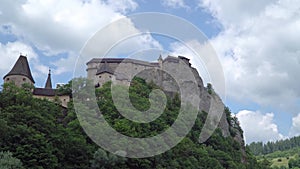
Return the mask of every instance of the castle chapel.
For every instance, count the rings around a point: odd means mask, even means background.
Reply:
[[[31,73],[30,67],[26,56],[20,55],[20,56],[15,64],[8,74],[7,74],[3,77],[4,83],[10,83],[10,82],[14,83],[17,87],[22,87],[23,84],[27,83],[31,85],[34,85],[35,83],[34,79]],[[57,89],[53,89],[52,86],[51,77],[51,73],[49,69],[49,73],[44,88],[39,88],[35,87],[33,90],[33,96],[36,98],[46,99],[52,101],[54,101],[57,97],[60,101],[63,107],[67,107],[67,103],[71,100],[69,95],[62,95],[58,93]]]

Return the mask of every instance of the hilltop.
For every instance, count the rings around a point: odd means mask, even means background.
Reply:
[[[0,147],[1,157],[0,161],[4,161],[0,166],[9,164],[14,168],[87,168],[191,168],[216,169],[228,168],[233,169],[260,168],[265,169],[268,164],[258,162],[246,147],[243,138],[243,132],[237,119],[231,116],[230,110],[224,104],[211,85],[204,87],[202,80],[196,69],[192,67],[187,58],[183,57],[168,57],[163,60],[159,58],[159,63],[151,63],[134,60],[126,60],[125,65],[130,70],[125,74],[118,73],[116,77],[112,74],[114,70],[108,66],[116,64],[116,59],[105,60],[104,65],[96,65],[98,60],[92,62],[92,67],[87,68],[93,70],[89,78],[75,78],[67,84],[61,86],[57,89],[51,89],[50,72],[44,90],[56,91],[50,97],[36,97],[32,79],[28,84],[26,78],[31,77],[28,63],[25,57],[20,57],[21,61],[17,61],[16,66],[5,78],[5,83],[0,94],[0,110],[1,128]],[[146,158],[124,158],[106,151],[96,145],[84,131],[79,122],[79,117],[74,108],[75,91],[80,91],[86,96],[91,89],[95,95],[97,104],[102,113],[96,114],[85,114],[85,119],[92,119],[93,125],[97,125],[97,119],[103,116],[110,126],[118,132],[130,137],[141,138],[155,136],[167,130],[177,119],[184,98],[190,98],[189,107],[184,112],[187,116],[195,109],[197,114],[194,125],[180,143],[173,148],[161,154]],[[164,92],[166,99],[166,108],[158,118],[148,123],[138,123],[125,118],[117,110],[112,97],[111,84],[116,81],[120,82],[116,87],[121,104],[126,104],[127,99],[121,97],[127,94],[122,92],[124,88],[129,87],[129,100],[137,110],[142,111],[149,109],[153,98],[149,96],[152,91],[158,89]],[[221,115],[220,122],[216,123],[216,129],[212,134],[205,130],[207,138],[203,142],[199,142],[199,138],[209,116],[210,109],[215,109],[213,113]],[[126,151],[130,153],[132,149],[128,143],[121,140],[108,140],[112,145],[127,144]],[[83,110],[89,110],[88,104],[92,101],[89,94],[87,98],[79,97],[87,102],[79,104]],[[28,73],[24,75],[17,71],[20,63],[24,63]],[[135,68],[139,69],[141,64],[143,66],[139,74],[131,74]],[[67,96],[70,100],[62,100],[62,96]],[[194,102],[194,98],[199,98],[201,102]],[[216,105],[221,105],[222,109],[216,109]],[[180,127],[185,128],[186,124],[182,123]],[[124,60],[117,62],[120,66]],[[19,75],[14,79],[16,71]],[[166,141],[163,146],[168,146]],[[143,151],[144,146],[139,149]],[[73,98],[71,95],[73,89]]]
[[[1,147],[0,151],[5,152],[9,151],[13,154],[13,158],[19,159],[25,168],[99,168],[100,165],[106,168],[197,168],[209,168],[213,169],[218,168],[259,168],[259,165],[248,150],[243,154],[244,147],[233,138],[234,134],[224,137],[220,128],[203,144],[199,144],[198,140],[200,132],[207,114],[204,112],[200,113],[192,130],[184,140],[174,148],[160,155],[154,157],[142,159],[129,159],[117,156],[107,152],[96,146],[86,135],[81,128],[74,111],[71,100],[67,109],[62,108],[59,103],[34,98],[28,88],[19,88],[11,84],[5,84],[3,90],[0,94],[1,139],[0,143]],[[110,97],[110,84],[106,83],[103,87],[96,90],[96,94],[102,98],[98,102],[100,106],[109,122],[120,132],[133,136],[137,136],[141,134],[146,134],[151,135],[163,130],[171,124],[176,115],[176,111],[179,105],[179,101],[178,97],[168,98],[169,102],[167,112],[158,120],[145,126],[132,123],[125,119],[115,118],[119,116],[115,110]],[[145,97],[155,86],[152,86],[141,79],[136,79],[130,94],[133,103],[136,103],[139,108],[146,108],[149,103]],[[71,83],[63,88],[62,92],[69,92]],[[230,114],[229,109],[226,109],[226,115]],[[227,116],[226,119],[231,120],[232,116]],[[230,128],[234,127],[229,123]],[[157,129],[153,132],[154,126]]]

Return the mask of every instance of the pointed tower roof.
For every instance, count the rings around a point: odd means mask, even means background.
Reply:
[[[162,61],[163,59],[162,60],[162,56],[161,53],[158,59],[158,61]]]
[[[105,72],[110,74],[114,74],[114,73],[110,68],[107,62],[105,60],[105,63],[97,70],[96,75],[98,75]]]
[[[49,69],[48,77],[46,81],[45,88],[48,89],[52,89],[51,75],[51,70]]]
[[[35,82],[32,76],[31,71],[29,66],[28,61],[26,56],[20,55],[20,56],[15,64],[9,73],[5,75],[3,79],[4,79],[8,76],[13,75],[22,75],[28,77],[34,84]]]

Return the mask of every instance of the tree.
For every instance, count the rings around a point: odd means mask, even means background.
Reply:
[[[207,83],[207,90],[209,94],[211,94],[215,91],[214,90],[211,83]]]
[[[0,154],[0,168],[3,169],[23,169],[22,162],[18,159],[14,157],[12,153],[8,151],[6,152],[1,151]]]
[[[123,168],[125,167],[125,163],[126,159],[124,158],[113,154],[105,151],[101,149],[99,149],[94,153],[94,157],[92,161],[91,161],[93,169],[104,169],[119,168]]]

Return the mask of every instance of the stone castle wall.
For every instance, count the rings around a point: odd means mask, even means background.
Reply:
[[[22,87],[23,84],[27,83],[33,85],[35,84],[28,78],[28,77],[20,75],[10,75],[6,77],[5,76],[4,83],[6,83],[13,82],[16,86],[21,87]]]
[[[51,101],[55,101],[56,98],[59,99],[61,106],[65,107],[66,108],[68,104],[69,101],[70,103],[70,97],[68,95],[58,96],[47,96],[37,95],[33,95],[34,98],[43,99],[45,99]]]

